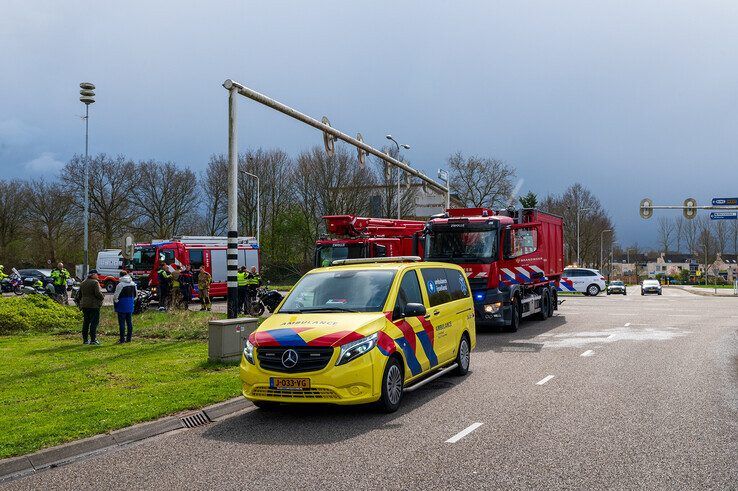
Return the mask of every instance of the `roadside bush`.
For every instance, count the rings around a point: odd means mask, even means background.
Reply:
[[[82,316],[80,311],[76,307],[60,305],[44,295],[27,295],[20,297],[0,297],[0,335],[22,332],[51,332],[61,330],[77,330],[81,327]]]

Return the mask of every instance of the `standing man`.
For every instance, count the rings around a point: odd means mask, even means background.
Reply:
[[[100,309],[102,306],[104,296],[99,284],[97,271],[93,269],[89,271],[88,276],[80,285],[80,307],[83,313],[83,326],[82,335],[84,344],[98,345],[100,344],[96,336],[100,318]]]
[[[167,310],[170,294],[170,283],[171,275],[168,269],[166,262],[162,261],[157,272],[158,280],[159,309],[161,311]]]
[[[64,267],[63,263],[59,262],[56,267],[52,270],[50,274],[54,288],[56,294],[60,296],[64,301],[65,305],[67,302],[67,281],[70,277],[69,273]]]
[[[250,271],[247,276],[246,280],[247,286],[247,294],[248,298],[247,302],[247,308],[251,309],[251,305],[255,300],[257,288],[261,285],[261,279],[257,271],[255,266],[252,266]]]
[[[0,265],[0,282],[9,276],[4,272],[4,267],[1,263]]]
[[[242,266],[239,270],[237,274],[238,298],[238,311],[241,312],[246,313],[246,305],[248,293],[247,272],[246,267]]]
[[[180,309],[182,305],[181,286],[180,275],[181,277],[180,266],[177,264],[173,264],[173,270],[171,276],[170,306],[174,309]]]
[[[120,279],[116,287],[114,295],[114,309],[117,314],[119,329],[119,343],[130,342],[132,337],[132,315],[134,311],[135,301],[137,294],[137,288],[130,275],[124,270],[120,272]]]
[[[192,298],[193,280],[191,269],[189,265],[185,265],[180,275],[180,287],[181,295],[185,311],[188,310]]]
[[[209,289],[212,282],[212,277],[205,269],[201,267],[198,274],[198,285],[201,304],[202,304],[201,311],[211,311],[211,302],[209,293]]]

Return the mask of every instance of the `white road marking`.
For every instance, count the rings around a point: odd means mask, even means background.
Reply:
[[[701,315],[695,314],[667,314],[668,316],[675,317],[698,317]]]
[[[594,351],[592,350],[588,350],[584,352],[579,356],[584,357],[588,357],[593,355],[594,353]]]
[[[536,383],[536,385],[543,385],[549,381],[554,378],[554,375],[549,375],[544,378]]]
[[[628,327],[631,326],[631,323],[629,322],[625,324],[624,327]]]
[[[632,313],[612,313],[609,315],[616,316],[632,316],[637,314],[630,312]]]
[[[478,422],[471,425],[447,440],[446,439],[446,443],[455,443],[457,442],[484,424]]]

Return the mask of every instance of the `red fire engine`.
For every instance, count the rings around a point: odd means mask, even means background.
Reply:
[[[353,215],[332,215],[323,217],[328,235],[315,242],[315,267],[330,265],[332,261],[342,259],[412,255],[422,256],[422,246],[421,233],[425,226],[424,222],[420,221],[357,217]]]
[[[482,208],[450,209],[443,215],[432,218],[427,223],[425,243],[425,260],[456,263],[465,268],[473,294],[477,325],[507,326],[511,331],[516,331],[522,318],[536,314],[539,319],[546,319],[558,308],[557,289],[564,267],[563,234],[563,218],[534,209],[508,210],[497,212]]]
[[[211,297],[225,297],[227,293],[227,267],[226,258],[227,240],[222,237],[184,236],[165,241],[159,241],[148,244],[136,244],[132,258],[127,265],[137,282],[143,287],[156,287],[158,283],[158,268],[164,260],[168,265],[190,266],[194,274],[202,268],[210,273],[213,279],[210,292]],[[254,237],[239,237],[238,242],[238,266],[245,266],[250,269],[253,265],[260,271],[260,250]],[[196,276],[193,281],[197,284]]]

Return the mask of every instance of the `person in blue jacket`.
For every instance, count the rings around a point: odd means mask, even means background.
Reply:
[[[120,279],[114,294],[114,308],[118,318],[120,338],[118,343],[130,342],[132,335],[132,315],[134,311],[134,306],[137,293],[137,288],[130,275],[125,271],[121,271],[120,275]]]

